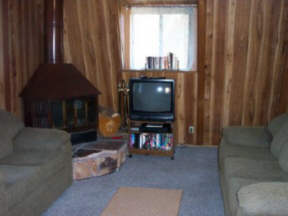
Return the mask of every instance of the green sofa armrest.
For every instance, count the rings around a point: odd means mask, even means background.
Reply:
[[[230,126],[232,127],[227,127],[223,129],[223,138],[228,144],[255,147],[262,147],[266,148],[269,147],[272,140],[272,136],[268,130],[264,127],[248,127]]]
[[[65,145],[69,145],[70,141],[70,136],[67,132],[55,129],[50,129],[28,128],[24,128],[16,137],[14,141],[14,151],[26,151],[37,150],[41,151],[42,150],[46,151],[57,150],[64,148],[65,148]]]
[[[239,208],[236,216],[281,216],[288,215],[288,182],[264,182],[262,183],[253,184],[246,186],[242,187],[237,193],[239,204]]]
[[[7,197],[5,194],[4,179],[2,174],[0,171],[0,215],[6,215],[8,211],[7,206],[6,196]]]

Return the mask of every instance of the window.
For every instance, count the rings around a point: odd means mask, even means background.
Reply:
[[[182,70],[196,70],[197,58],[197,6],[174,7],[132,7],[130,13],[130,25],[129,32],[130,36],[129,49],[130,57],[129,55],[130,69],[141,70],[147,68],[147,57],[161,57],[169,56],[169,53],[173,53],[173,56],[176,57],[178,62],[177,69]]]

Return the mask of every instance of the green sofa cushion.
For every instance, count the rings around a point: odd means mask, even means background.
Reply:
[[[45,184],[47,178],[62,169],[65,165],[65,161],[69,161],[67,157],[60,152],[40,152],[34,151],[36,152],[18,152],[0,160],[0,171],[4,176],[4,182],[6,186],[7,198],[7,202],[10,208],[11,207],[18,204],[27,196],[43,184]]]
[[[50,151],[24,151],[22,152],[15,152],[12,154],[4,158],[0,159],[0,165],[5,165],[26,166],[37,166],[41,167],[41,170],[43,170],[48,173],[52,171],[57,170],[63,168],[65,160],[67,160],[66,156],[67,157],[71,155],[65,155],[61,152],[57,151],[52,152]]]
[[[265,148],[251,147],[238,145],[234,145],[228,144],[223,140],[222,141],[219,150],[219,164],[222,169],[225,158],[231,157],[236,158],[244,158],[248,159],[261,160],[266,161],[264,160],[273,161],[277,161],[277,157],[276,159],[271,153],[270,148]]]
[[[281,167],[284,171],[288,172],[288,140],[287,140],[282,147],[281,152],[279,158],[279,163]]]
[[[0,138],[1,136],[0,143],[0,150],[1,148],[0,154],[0,158],[2,158],[12,153],[13,151],[13,139],[20,130],[23,129],[24,125],[23,123],[11,114],[7,112],[0,109]]]
[[[39,176],[38,171],[39,167],[35,166],[22,166],[4,165],[0,165],[0,172],[2,172],[4,176],[5,190],[6,194],[6,198],[8,206],[8,209],[19,203],[30,193],[35,189],[36,189],[40,182],[41,177]]]
[[[279,165],[278,161],[260,161],[251,159],[237,158],[226,158],[224,164],[225,175],[225,179],[227,180],[231,177],[241,177],[251,179],[256,179],[264,181],[271,180],[271,181],[282,180],[288,180],[288,174],[283,171]]]
[[[4,177],[2,173],[0,171],[0,215],[7,215],[8,209],[7,204],[7,200],[5,194],[5,190]]]
[[[234,126],[230,127],[224,128],[223,133],[223,137],[226,142],[232,145],[239,145],[243,146],[260,147],[258,148],[265,147],[269,147],[272,140],[272,136],[268,130],[266,128],[262,127],[243,127]]]
[[[239,205],[238,201],[237,196],[238,191],[244,186],[256,183],[260,182],[258,181],[260,180],[242,178],[240,177],[234,177],[230,178],[225,187],[226,187],[228,197],[230,205],[229,204],[230,212],[233,214],[231,215],[236,215],[236,212],[239,211]]]
[[[268,129],[273,136],[275,136],[280,130],[284,124],[288,122],[288,113],[283,113],[285,114],[280,115],[273,119],[272,119],[268,125]]]
[[[277,160],[271,153],[270,148],[264,148],[252,147],[237,145],[232,145],[228,144],[224,141],[223,141],[220,146],[220,149],[219,149],[221,156],[220,155],[221,158],[234,157],[238,157],[250,159],[265,160]]]
[[[14,141],[14,147],[15,151],[43,150],[53,151],[58,149],[62,147],[66,142],[70,140],[70,135],[66,132],[60,130],[54,129],[49,129],[29,128],[25,128],[17,135]]]
[[[252,184],[241,188],[238,193],[239,205],[242,210],[242,215],[256,216],[261,215],[278,216],[282,216],[287,215],[288,209],[288,183],[278,182],[264,182],[262,183]]]
[[[273,155],[277,158],[279,158],[281,150],[282,150],[283,145],[287,142],[288,142],[288,122],[286,123],[285,123],[275,136],[273,138],[271,145],[271,151]]]

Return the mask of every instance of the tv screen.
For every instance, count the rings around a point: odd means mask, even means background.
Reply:
[[[174,80],[168,79],[162,79],[143,78],[139,79],[130,79],[130,119],[135,120],[141,120],[170,121],[174,119]]]

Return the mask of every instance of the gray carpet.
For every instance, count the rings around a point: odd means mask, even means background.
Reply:
[[[209,147],[196,147],[192,148],[177,148],[174,161],[167,157],[135,155],[131,158],[127,158],[125,164],[121,167],[120,171],[106,176],[92,178],[76,182],[68,189],[64,193],[42,216],[99,216],[101,212],[109,202],[119,187],[124,186],[149,187],[173,189],[183,189],[184,191],[181,203],[180,212],[179,216],[224,216],[223,206],[219,184],[217,165],[217,148]]]

